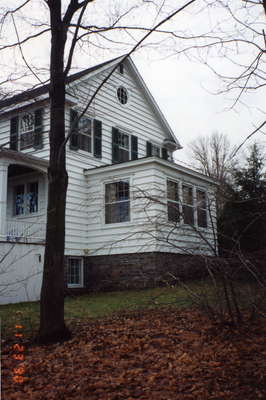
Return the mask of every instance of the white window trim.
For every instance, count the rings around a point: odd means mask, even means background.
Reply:
[[[133,182],[132,176],[124,175],[126,176],[120,175],[122,176],[111,178],[107,178],[102,181],[102,210],[101,225],[103,229],[116,228],[114,227],[127,226],[134,225],[133,223],[132,204],[133,199],[132,194],[132,180]],[[106,224],[105,221],[105,188],[107,184],[120,182],[121,181],[128,181],[129,183],[129,200],[130,204],[129,207],[130,217],[129,221],[119,222]]]
[[[40,205],[40,180],[37,178],[33,178],[29,179],[20,181],[17,181],[12,184],[12,218],[21,219],[29,218],[38,216],[41,214]],[[21,214],[16,214],[15,211],[15,188],[18,186],[23,185],[24,187],[24,194],[28,192],[25,192],[25,188],[32,183],[37,183],[38,187],[38,200],[37,204],[38,208],[38,211],[30,213],[29,212]]]
[[[119,106],[126,107],[130,104],[131,98],[131,89],[125,84],[121,81],[122,82],[119,82],[115,88],[115,93],[116,101]],[[121,87],[125,89],[126,89],[127,95],[127,102],[124,104],[121,103],[118,98],[118,89]],[[125,76],[123,75],[119,73],[120,77]]]
[[[32,148],[34,145],[34,141],[35,123],[35,110],[33,110],[28,111],[23,111],[18,114],[18,147],[20,151],[27,150],[30,148]],[[20,128],[22,117],[26,114],[32,114],[33,116],[33,126],[32,130],[28,130],[24,132],[21,132]],[[25,134],[32,134],[33,136],[33,140],[31,145],[21,148],[21,136]]]
[[[131,159],[131,152],[132,154],[131,145],[131,136],[133,135],[132,131],[130,131],[120,126],[118,126],[116,125],[115,127],[119,132],[120,133],[127,135],[129,139],[129,146],[128,151],[129,155],[129,159],[128,161],[132,160]],[[127,149],[120,147],[124,150],[128,150]]]
[[[70,288],[83,288],[84,286],[84,259],[81,257],[75,256],[71,256],[67,258],[67,269],[68,267],[68,263],[70,259],[76,259],[81,261],[80,268],[80,281],[82,281],[78,284],[71,284],[67,282],[67,287]],[[68,278],[68,268],[67,270],[67,280]]]
[[[155,147],[157,147],[159,150],[159,156],[157,157],[162,158],[162,146],[156,143],[152,142],[151,141],[152,148]],[[153,154],[152,154],[152,156],[158,156]]]
[[[89,155],[93,157],[94,151],[94,121],[95,117],[90,116],[92,115],[85,114],[81,117],[84,118],[86,118],[90,120],[91,122],[91,151],[89,151],[79,148],[76,150],[69,149],[71,150],[69,151],[78,152],[83,155]],[[82,134],[79,127],[78,131],[78,135],[80,134],[85,136],[89,136],[88,135],[84,134]],[[81,111],[78,110],[77,111],[80,115]],[[70,147],[70,142],[69,145]]]
[[[180,187],[181,189],[180,181],[178,180],[167,177],[166,180],[166,197],[167,205],[166,203],[167,211],[167,220],[169,223],[173,223],[176,225],[180,225],[182,222],[182,213],[181,198],[181,194]],[[170,221],[168,218],[168,201],[173,203],[178,204],[179,208],[179,221],[173,222],[175,221]],[[167,185],[167,181],[170,181],[176,183],[178,187],[178,201],[175,201],[168,198],[167,193],[168,188]]]

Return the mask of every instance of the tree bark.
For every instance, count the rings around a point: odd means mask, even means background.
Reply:
[[[68,177],[66,169],[65,154],[65,147],[62,148],[65,137],[65,86],[66,80],[64,72],[64,53],[67,33],[67,29],[61,18],[61,1],[57,0],[50,6],[51,28],[51,48],[50,71],[50,132],[49,136],[50,144],[50,160],[48,172],[48,200],[47,215],[46,244],[44,260],[44,267],[40,306],[40,326],[37,341],[43,343],[62,341],[70,338],[70,332],[66,326],[64,320],[64,264],[65,220],[65,211]]]

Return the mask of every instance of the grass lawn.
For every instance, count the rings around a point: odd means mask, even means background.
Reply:
[[[164,306],[170,304],[177,307],[186,307],[191,305],[192,301],[185,289],[181,287],[169,288],[159,288],[135,291],[126,291],[98,293],[73,297],[66,297],[65,302],[65,317],[66,323],[71,323],[77,320],[83,320],[89,318],[97,318],[109,316],[116,312],[125,311],[131,311],[146,308],[154,308]],[[24,303],[5,305],[0,306],[0,312],[2,335],[3,340],[12,337],[15,324],[21,323],[24,327],[24,334],[26,338],[32,337],[38,328],[39,318],[39,302],[26,302]],[[194,283],[189,286],[197,290],[202,287],[202,283]]]

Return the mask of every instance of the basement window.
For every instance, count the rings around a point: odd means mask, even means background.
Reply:
[[[83,287],[83,259],[78,257],[70,257],[72,258],[68,258],[67,273],[67,281],[68,287]]]

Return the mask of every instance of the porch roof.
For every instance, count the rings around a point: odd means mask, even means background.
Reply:
[[[23,163],[24,165],[40,167],[47,169],[49,165],[49,161],[47,160],[41,159],[37,157],[27,154],[13,150],[2,148],[0,148],[0,159],[4,159],[8,161],[14,161],[18,163]]]

